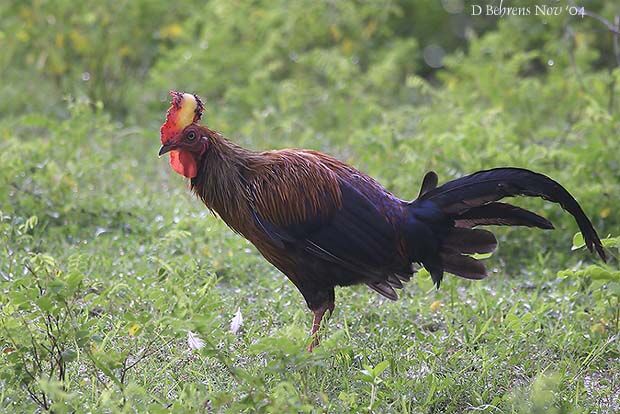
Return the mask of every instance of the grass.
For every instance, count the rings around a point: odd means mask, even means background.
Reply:
[[[287,412],[304,411],[353,412],[611,412],[618,409],[620,361],[613,297],[603,295],[604,287],[585,277],[559,276],[550,252],[542,251],[523,267],[506,262],[505,248],[515,248],[532,230],[513,230],[490,260],[493,271],[489,278],[477,283],[448,277],[438,292],[423,271],[402,291],[399,302],[386,301],[364,287],[338,288],[336,311],[322,331],[323,343],[312,355],[305,351],[311,317],[294,286],[260,257],[249,243],[231,232],[190,195],[183,181],[155,156],[158,144],[143,131],[107,127],[106,116],[79,111],[62,125],[48,125],[36,142],[15,143],[11,150],[29,154],[10,176],[21,176],[20,167],[30,179],[12,187],[10,206],[17,212],[29,205],[39,220],[25,220],[17,213],[3,215],[3,237],[8,259],[2,267],[5,301],[3,312],[4,384],[9,384],[21,374],[22,382],[2,389],[2,407],[8,411],[32,411],[37,405],[27,390],[53,401],[53,411],[185,411],[208,410]],[[60,365],[49,376],[55,342],[64,358],[62,382],[58,382]],[[574,226],[546,234],[568,246]],[[239,308],[245,322],[238,333],[229,332],[230,320]],[[207,343],[201,350],[191,350],[186,339],[190,330]],[[54,148],[55,134],[67,134],[67,144]],[[82,165],[78,183],[67,182],[74,174],[72,165]],[[95,120],[84,132],[79,126],[84,119]],[[38,157],[51,156],[55,161],[39,164]],[[588,257],[581,250],[571,254],[575,259]],[[34,379],[25,377],[24,370],[35,373]],[[145,151],[129,151],[137,144]],[[85,131],[90,139],[78,141]],[[61,326],[48,326],[49,318]]]
[[[612,53],[612,36],[593,18],[519,16],[474,22],[459,39],[450,28],[461,18],[425,1],[353,4],[345,2],[232,2],[216,0],[170,11],[167,1],[107,2],[76,9],[73,1],[57,0],[36,6],[12,2],[2,5],[8,28],[0,32],[0,73],[5,80],[0,89],[0,412],[210,412],[583,413],[620,411],[620,273],[618,269],[620,181],[620,112],[617,97],[620,73]],[[570,250],[576,225],[560,208],[536,199],[517,202],[553,220],[555,232],[497,228],[500,249],[486,262],[493,273],[484,281],[472,282],[447,275],[439,291],[422,271],[402,291],[398,302],[388,302],[362,286],[337,289],[336,311],[321,330],[322,344],[312,355],[306,352],[311,315],[296,288],[190,194],[186,183],[155,155],[169,88],[194,92],[207,100],[204,122],[240,143],[255,148],[305,147],[328,152],[372,175],[400,197],[413,199],[426,170],[437,170],[441,182],[484,168],[509,165],[529,168],[550,175],[576,196],[598,231],[605,239],[612,260],[605,266],[582,249]],[[445,45],[444,69],[432,70],[424,64],[423,51],[432,42]],[[591,10],[613,22],[612,3],[602,2]],[[230,332],[231,321],[238,310],[244,318],[240,331]]]

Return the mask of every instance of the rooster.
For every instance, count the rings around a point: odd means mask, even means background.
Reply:
[[[518,196],[539,197],[557,203],[574,217],[589,250],[605,260],[605,253],[596,231],[580,206],[568,191],[547,176],[520,168],[496,168],[477,172],[438,186],[438,177],[433,171],[425,174],[418,197],[412,201],[405,201],[393,195],[371,177],[328,155],[316,151],[291,149],[257,152],[236,145],[217,132],[199,123],[204,107],[198,95],[171,91],[172,102],[161,130],[161,155],[168,153],[171,167],[178,173],[190,179],[191,189],[213,213],[220,217],[230,228],[250,241],[266,259],[288,277],[301,293],[313,315],[309,351],[319,344],[318,330],[325,314],[333,312],[335,304],[334,287],[363,284],[389,299],[397,300],[395,289],[400,289],[415,273],[414,263],[426,268],[438,289],[445,272],[468,279],[479,280],[487,276],[485,265],[470,255],[478,253],[490,253],[496,249],[497,241],[492,232],[474,227],[489,225],[525,226],[553,230],[551,221],[530,211],[497,201],[505,197]]]

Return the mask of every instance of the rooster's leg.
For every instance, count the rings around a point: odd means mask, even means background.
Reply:
[[[313,310],[313,319],[311,332],[312,340],[310,344],[307,349],[311,353],[315,347],[319,345],[319,338],[318,331],[325,314],[329,311],[328,317],[332,314],[335,306],[334,302],[328,302],[321,306],[317,309]]]

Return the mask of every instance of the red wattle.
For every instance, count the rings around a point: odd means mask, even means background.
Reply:
[[[182,175],[188,178],[194,178],[197,174],[197,165],[195,160],[193,156],[190,152],[177,150],[172,150],[174,151],[170,151],[170,157],[169,162],[171,166],[177,173]]]

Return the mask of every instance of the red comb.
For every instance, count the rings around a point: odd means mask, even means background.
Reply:
[[[197,95],[189,94],[176,91],[169,91],[172,98],[171,105],[167,112],[165,123],[161,126],[160,133],[162,144],[165,144],[171,140],[187,127],[187,126],[200,120],[205,107]]]

